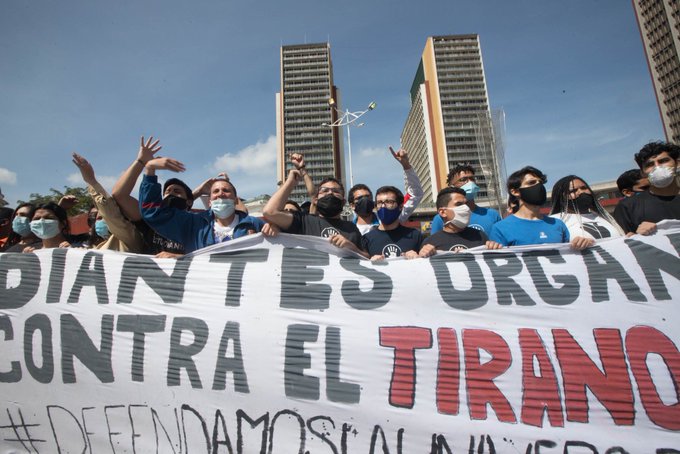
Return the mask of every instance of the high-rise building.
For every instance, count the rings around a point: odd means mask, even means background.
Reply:
[[[680,143],[680,3],[676,0],[633,0],[633,5],[641,35],[664,129],[666,140],[676,143]]]
[[[329,43],[292,45],[281,46],[281,91],[276,96],[277,124],[277,178],[283,182],[292,167],[289,158],[290,154],[296,152],[303,153],[305,162],[316,186],[324,177],[333,177],[344,182],[344,159],[340,135],[337,128],[326,126],[337,119],[337,112],[329,105],[329,99],[333,98],[339,106],[339,95],[334,83]],[[308,198],[304,185],[299,183],[291,197],[299,202]]]
[[[452,35],[428,37],[411,89],[411,108],[402,133],[402,145],[409,153],[410,160],[421,181],[425,194],[423,204],[433,203],[439,190],[447,186],[447,177],[449,170],[459,163],[472,165],[475,169],[480,190],[476,201],[481,205],[489,205],[501,208],[504,202],[504,164],[502,150],[502,128],[497,127],[502,119],[502,113],[493,115],[490,110],[479,39],[478,35]]]

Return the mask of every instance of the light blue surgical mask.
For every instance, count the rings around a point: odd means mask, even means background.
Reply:
[[[110,232],[108,228],[108,226],[105,220],[101,219],[95,222],[95,230],[98,236],[105,239],[109,237],[110,236]]]
[[[216,199],[211,202],[211,209],[216,217],[220,219],[225,219],[230,217],[235,211],[235,203],[233,199]]]
[[[39,238],[44,240],[53,238],[58,235],[60,231],[59,226],[59,221],[51,219],[41,219],[39,220],[35,220],[30,222],[30,228],[33,233]]]
[[[465,185],[461,186],[461,190],[462,188],[466,193],[466,198],[469,202],[470,201],[474,200],[476,196],[480,189],[480,187],[473,181],[468,181]]]
[[[31,232],[30,224],[28,218],[24,216],[16,216],[12,222],[12,228],[15,233],[22,237],[28,236]]]

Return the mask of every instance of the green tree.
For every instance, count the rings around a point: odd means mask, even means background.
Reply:
[[[50,188],[50,193],[52,194],[45,195],[37,193],[31,193],[28,202],[37,205],[52,202],[58,203],[63,197],[68,195],[76,197],[76,204],[67,211],[69,216],[73,216],[88,211],[93,204],[92,199],[85,188],[64,186],[64,192],[60,191],[54,188]],[[18,204],[24,203],[25,202],[19,199]]]

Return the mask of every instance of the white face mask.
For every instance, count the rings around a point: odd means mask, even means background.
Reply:
[[[468,205],[464,204],[463,205],[457,206],[453,208],[445,208],[454,212],[454,219],[446,222],[445,225],[450,224],[459,229],[463,229],[467,227],[470,221],[471,211]]]
[[[235,204],[234,200],[230,199],[216,199],[212,201],[210,207],[216,217],[220,219],[225,219],[230,217],[235,211]]]
[[[648,175],[649,182],[652,186],[660,188],[664,188],[670,185],[674,180],[676,173],[676,168],[668,166],[656,166]]]

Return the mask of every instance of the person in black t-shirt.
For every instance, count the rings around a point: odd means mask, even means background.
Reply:
[[[380,222],[379,227],[366,233],[362,238],[362,245],[373,261],[402,256],[408,259],[418,258],[418,254],[422,243],[422,236],[420,231],[400,225],[400,217],[404,203],[404,196],[400,190],[393,186],[383,186],[377,190],[375,205],[377,209],[376,215]]]
[[[614,218],[628,235],[636,234],[649,235],[656,233],[656,223],[665,219],[680,219],[680,199],[679,192],[680,188],[677,177],[677,168],[680,151],[680,146],[674,144],[661,142],[653,142],[646,145],[634,156],[643,177],[649,178],[649,191],[621,200],[614,211]]]
[[[343,220],[340,216],[345,203],[345,196],[343,184],[334,178],[326,178],[320,182],[316,190],[315,200],[318,215],[312,215],[302,212],[289,212],[284,210],[284,206],[295,186],[302,177],[299,170],[290,170],[289,176],[283,184],[272,196],[263,209],[263,215],[268,221],[287,233],[299,234],[329,238],[331,243],[337,247],[348,249],[366,256],[365,252],[361,250],[360,234],[356,226],[351,222]]]
[[[503,246],[498,243],[489,240],[484,231],[468,227],[471,211],[467,204],[466,193],[462,188],[448,187],[439,192],[436,203],[438,212],[444,222],[444,229],[432,235],[425,240],[420,252],[421,258],[431,255],[436,251],[444,251],[459,252],[479,246],[486,245],[488,249],[499,249]]]

